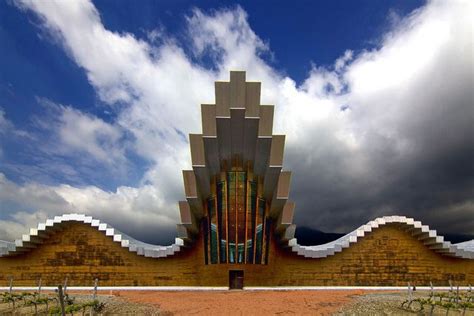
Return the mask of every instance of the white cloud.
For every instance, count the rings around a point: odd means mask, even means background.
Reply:
[[[82,151],[91,155],[98,160],[110,163],[120,163],[124,158],[123,148],[119,145],[122,134],[119,128],[107,123],[100,119],[83,113],[70,107],[62,107],[59,119],[58,131],[57,132],[62,144],[73,150]]]
[[[74,212],[87,214],[119,227],[128,232],[134,232],[134,235],[150,240],[156,237],[158,231],[158,238],[170,238],[170,233],[177,221],[177,212],[173,209],[166,210],[162,194],[155,186],[145,185],[139,188],[134,188],[122,186],[117,188],[116,192],[108,192],[93,186],[77,188],[66,185],[51,186],[34,183],[28,183],[21,185],[15,184],[0,173],[0,199],[4,205],[11,205],[19,211],[10,215],[11,219],[0,221],[0,239],[12,240],[19,237],[22,233],[26,233],[29,227],[35,227],[40,222],[59,214]]]
[[[253,32],[247,21],[247,14],[239,7],[207,13],[196,9],[187,19],[189,35],[194,47],[192,52],[197,59],[207,54],[215,59],[215,71],[204,69],[190,60],[177,41],[167,37],[158,45],[136,39],[132,34],[111,32],[102,25],[99,14],[91,2],[85,0],[72,3],[23,1],[21,6],[31,9],[41,17],[46,28],[57,37],[76,63],[85,69],[89,80],[105,103],[122,105],[115,125],[135,136],[134,151],[155,163],[143,176],[143,187],[110,193],[93,188],[54,187],[54,192],[67,201],[91,211],[96,207],[111,210],[123,199],[143,191],[151,199],[138,204],[141,209],[154,197],[153,215],[176,213],[176,201],[183,196],[180,169],[190,167],[189,147],[182,134],[200,132],[199,104],[213,101],[213,81],[227,79],[230,69],[247,69],[247,79],[263,81],[262,101],[266,104],[276,104],[275,132],[287,134],[286,165],[294,171],[293,190],[298,207],[297,220],[321,229],[346,231],[375,216],[393,212],[401,212],[441,226],[443,216],[431,217],[430,212],[435,211],[449,216],[452,205],[464,205],[456,212],[466,214],[472,205],[466,202],[473,191],[469,189],[472,180],[456,173],[456,166],[470,167],[464,163],[474,140],[465,135],[472,135],[473,110],[472,3],[468,1],[433,1],[394,24],[393,29],[380,42],[379,48],[357,54],[349,50],[328,69],[312,65],[307,78],[301,86],[268,65],[263,57],[271,52],[269,46]],[[108,147],[96,146],[100,122],[71,110],[63,125],[81,131],[90,143],[80,144],[66,133],[64,141],[100,158]],[[141,214],[135,203],[128,203],[123,212]],[[474,229],[471,222],[461,226],[445,226],[466,231]],[[139,220],[130,218],[130,223],[138,227]],[[98,215],[108,216],[113,211],[104,211]],[[105,134],[115,135],[114,127]],[[98,198],[102,202],[97,206],[93,201]]]
[[[30,117],[31,124],[27,139],[21,139],[24,151],[20,153],[20,158],[25,152],[30,155],[32,148],[34,153],[33,164],[26,165],[23,159],[6,161],[4,167],[5,173],[21,171],[19,175],[22,180],[28,182],[32,180],[49,183],[55,183],[59,180],[81,185],[92,183],[110,183],[114,181],[121,183],[130,175],[134,175],[132,168],[132,163],[128,158],[130,148],[133,144],[133,139],[128,132],[115,122],[107,122],[95,115],[78,110],[69,105],[57,104],[48,99],[38,97],[37,101],[41,108],[40,112]],[[105,175],[110,181],[104,181],[99,178]],[[88,181],[82,181],[84,177]],[[19,134],[17,130],[14,134]]]
[[[0,108],[0,141],[1,139],[1,138],[11,126],[11,123],[7,120],[5,116],[5,112]],[[3,150],[1,145],[0,148],[0,159],[3,155]]]
[[[15,239],[21,238],[22,234],[26,234],[29,233],[29,227],[36,227],[38,223],[44,221],[46,217],[46,213],[39,211],[32,213],[20,211],[13,214],[11,220],[0,220],[0,227],[2,228],[0,231],[0,240],[11,241]]]
[[[0,109],[0,133],[4,133],[9,129],[13,126],[12,125],[11,122],[7,119],[4,111],[1,107]]]
[[[44,26],[59,39],[76,63],[84,68],[91,83],[97,90],[102,100],[110,104],[121,102],[128,106],[118,120],[118,124],[132,131],[137,138],[137,151],[148,158],[154,159],[170,149],[169,144],[184,144],[183,140],[175,127],[199,129],[199,108],[191,106],[195,104],[195,100],[212,100],[213,93],[207,87],[213,85],[214,75],[198,66],[192,65],[182,50],[170,41],[159,47],[152,47],[147,43],[137,39],[130,33],[119,34],[106,30],[101,23],[99,13],[90,1],[78,1],[71,4],[59,1],[44,2],[24,1],[22,5],[35,11],[44,20]],[[182,92],[184,87],[176,87],[178,81],[185,85],[186,93]]]
[[[33,137],[29,133],[23,130],[16,128],[14,124],[8,119],[6,114],[2,107],[0,107],[0,159],[3,158],[4,151],[3,146],[9,141],[19,140],[22,141],[26,139],[30,139]]]

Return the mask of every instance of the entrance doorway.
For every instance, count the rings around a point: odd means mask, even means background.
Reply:
[[[242,270],[229,270],[229,289],[243,289],[244,283],[244,271]]]

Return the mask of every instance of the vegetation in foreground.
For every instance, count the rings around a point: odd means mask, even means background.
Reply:
[[[36,315],[62,315],[62,310],[67,315],[73,315],[78,313],[84,315],[95,315],[102,312],[106,304],[94,298],[94,299],[81,302],[77,302],[75,298],[71,297],[67,294],[62,295],[58,290],[55,294],[43,294],[36,292],[23,292],[19,293],[13,292],[5,292],[0,295],[0,304],[8,304],[11,313],[15,314],[26,307],[30,307],[31,314]],[[63,304],[60,303],[62,299]],[[4,309],[3,312],[7,312]]]

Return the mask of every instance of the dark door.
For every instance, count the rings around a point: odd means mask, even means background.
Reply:
[[[229,289],[243,289],[244,283],[244,274],[243,270],[230,270],[229,273]]]

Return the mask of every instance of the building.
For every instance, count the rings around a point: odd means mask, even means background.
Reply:
[[[450,280],[459,285],[474,284],[474,240],[459,244],[452,244],[418,221],[402,216],[391,216],[375,219],[343,237],[327,244],[314,246],[300,246],[294,236],[296,227],[292,222],[295,204],[288,200],[291,176],[291,171],[282,171],[285,135],[272,135],[274,106],[260,104],[260,83],[245,81],[245,72],[233,71],[230,75],[230,82],[215,82],[215,104],[201,105],[203,134],[193,134],[189,136],[193,169],[183,171],[186,200],[179,202],[181,219],[175,244],[168,246],[158,246],[140,242],[89,216],[74,214],[59,216],[40,224],[16,242],[0,242],[0,279],[14,278],[16,285],[34,285],[40,277],[43,284],[56,285],[68,278],[69,285],[91,285],[97,277],[101,285],[180,286],[229,286],[234,289],[244,286],[405,285],[409,282],[416,285],[448,285]]]

